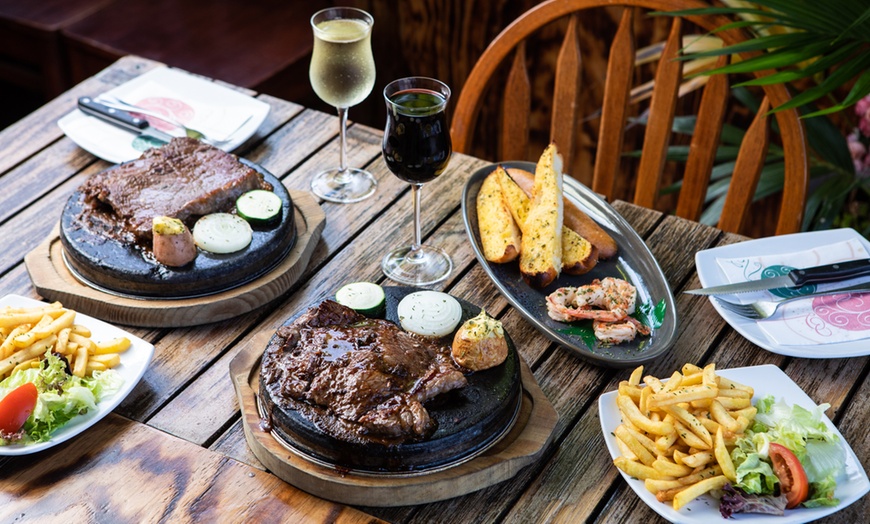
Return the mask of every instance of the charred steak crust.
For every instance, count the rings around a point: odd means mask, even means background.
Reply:
[[[432,435],[436,427],[423,404],[441,393],[466,386],[466,378],[450,358],[450,348],[402,330],[391,321],[371,319],[333,301],[327,300],[310,309],[291,324],[280,327],[264,353],[260,374],[261,385],[279,408],[299,411],[322,431],[338,439],[358,444],[375,443],[390,445],[422,440]]]
[[[257,171],[241,163],[235,156],[192,138],[183,137],[173,139],[163,147],[149,149],[137,160],[121,165],[114,169],[93,175],[82,187],[82,191],[88,201],[108,205],[138,241],[151,239],[152,218],[156,216],[171,216],[187,223],[194,217],[231,209],[234,202],[244,192],[259,188],[271,190],[272,188]]]

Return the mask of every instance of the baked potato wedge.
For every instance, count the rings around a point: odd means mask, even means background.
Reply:
[[[613,238],[606,232],[593,220],[573,203],[569,199],[565,198],[563,203],[564,207],[564,225],[574,231],[594,245],[597,249],[599,258],[607,259],[616,255],[618,248]],[[510,176],[522,189],[528,195],[533,194],[535,175],[525,170],[517,168],[510,168],[506,170]]]
[[[457,364],[467,369],[479,371],[500,365],[507,358],[508,347],[501,322],[488,316],[483,309],[478,316],[471,318],[464,322],[456,333],[452,345],[452,357]]]
[[[176,218],[161,216],[152,218],[152,231],[153,235],[152,250],[155,259],[161,264],[172,267],[179,267],[187,265],[197,257],[197,251],[192,234],[182,221]]]
[[[542,288],[553,282],[560,274],[562,267],[562,249],[561,234],[563,223],[562,169],[564,164],[555,145],[551,143],[544,151],[537,163],[531,204],[523,227],[520,255],[520,271],[527,284],[533,287]]]
[[[501,191],[495,171],[484,179],[477,197],[477,209],[478,225],[484,257],[489,261],[495,263],[504,263],[512,261],[518,257],[520,252],[521,238],[520,230],[506,204]]]
[[[598,260],[598,251],[592,244],[574,231],[563,225],[561,232],[562,254],[562,272],[575,275],[585,273],[594,268]],[[499,167],[494,173],[497,177],[501,189],[501,193],[514,219],[522,231],[532,201],[508,173],[509,172]]]

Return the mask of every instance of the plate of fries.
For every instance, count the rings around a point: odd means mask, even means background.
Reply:
[[[70,363],[70,369],[74,375],[85,376],[96,370],[115,369],[123,380],[122,386],[114,396],[100,401],[94,410],[74,418],[54,432],[49,441],[30,444],[13,444],[0,446],[0,456],[24,455],[41,451],[65,441],[86,430],[108,414],[123,401],[143,376],[153,356],[153,345],[121,329],[63,306],[57,302],[50,304],[18,295],[8,295],[0,299],[0,332],[3,336],[0,345],[0,381],[21,367],[38,367],[49,345],[56,352],[63,354]]]
[[[720,514],[717,500],[708,493],[722,487],[734,473],[729,454],[734,442],[750,424],[755,415],[754,402],[768,395],[811,410],[817,405],[782,371],[773,364],[716,371],[714,363],[703,368],[688,363],[666,380],[644,375],[642,367],[635,369],[629,379],[621,382],[618,390],[603,394],[599,399],[600,420],[606,445],[624,479],[640,498],[662,517],[676,523],[701,524],[719,520],[727,522]],[[823,416],[824,423],[839,437],[845,452],[845,477],[838,478],[835,494],[841,503],[834,507],[788,509],[782,516],[741,513],[735,518],[742,522],[800,523],[822,518],[848,506],[870,491],[870,483],[862,465],[842,435],[827,417]]]

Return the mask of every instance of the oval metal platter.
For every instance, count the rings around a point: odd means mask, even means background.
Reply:
[[[483,256],[476,209],[477,196],[483,181],[498,165],[492,165],[477,170],[468,180],[463,190],[462,211],[466,230],[477,258],[487,274],[505,298],[546,337],[594,364],[610,367],[630,367],[649,361],[667,351],[675,341],[677,333],[677,322],[675,302],[662,270],[644,242],[633,229],[613,208],[585,186],[567,175],[563,178],[564,195],[600,225],[618,244],[618,254],[611,259],[600,261],[594,269],[583,275],[561,275],[550,286],[540,289],[530,287],[522,279],[517,261],[503,264],[490,263]],[[654,305],[663,300],[665,305],[664,318],[661,326],[652,330],[649,336],[638,335],[633,341],[616,345],[588,344],[571,325],[553,320],[547,314],[546,297],[558,288],[588,284],[594,279],[608,277],[624,278],[636,286],[638,308],[642,304]],[[529,162],[502,162],[502,167],[519,168],[534,172],[536,164]]]

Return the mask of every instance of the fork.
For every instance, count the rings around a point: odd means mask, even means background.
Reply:
[[[231,132],[227,134],[225,138],[219,139],[207,136],[205,133],[189,127],[167,115],[154,111],[149,110],[124,101],[119,98],[112,95],[103,94],[96,100],[105,106],[124,111],[133,112],[153,117],[168,123],[184,131],[185,135],[191,138],[203,140],[213,145],[219,145],[230,141],[233,135],[251,119],[250,115]]]
[[[838,294],[856,291],[863,291],[870,292],[870,282],[866,282],[861,284],[793,297],[774,301],[772,300],[761,300],[746,304],[739,304],[715,297],[719,304],[726,310],[746,318],[756,320],[763,320],[772,316],[781,305],[794,301],[808,298]]]

